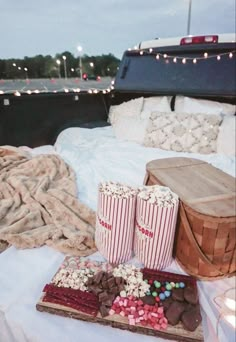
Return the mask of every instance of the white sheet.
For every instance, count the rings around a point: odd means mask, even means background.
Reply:
[[[64,258],[64,255],[45,246],[41,248],[30,250],[17,250],[12,247],[0,255],[0,342],[49,342],[100,341],[127,342],[156,341],[161,339],[143,336],[112,328],[47,314],[36,311],[35,305],[39,298],[43,287],[50,280]],[[204,160],[230,174],[235,176],[235,158],[218,155],[196,155],[185,153],[178,153],[143,147],[135,143],[119,141],[115,138],[111,127],[106,127],[94,129],[71,128],[61,133],[57,140],[55,146],[45,146],[31,150],[32,154],[47,153],[58,153],[73,167],[76,173],[78,186],[78,195],[81,200],[92,208],[96,210],[97,196],[97,186],[100,181],[109,180],[119,181],[134,186],[142,185],[145,173],[145,165],[150,160],[174,156],[188,156]],[[203,318],[205,340],[210,342],[217,341],[216,330],[216,324],[219,313],[213,302],[214,297],[222,293],[227,289],[235,286],[235,278],[231,278],[212,282],[198,282]],[[234,331],[221,319],[219,329],[219,341],[234,342]],[[174,261],[168,270],[184,273]],[[92,258],[102,259],[97,252]]]

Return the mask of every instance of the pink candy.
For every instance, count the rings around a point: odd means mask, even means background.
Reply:
[[[128,324],[132,325],[140,324],[144,326],[150,325],[154,330],[163,330],[167,328],[168,321],[164,315],[163,307],[158,307],[158,303],[152,306],[150,305],[144,304],[141,300],[131,296],[127,298],[122,298],[118,296],[113,303],[111,310],[109,312],[110,315],[117,314],[121,315],[123,317],[128,317]]]

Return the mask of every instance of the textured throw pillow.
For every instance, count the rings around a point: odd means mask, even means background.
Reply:
[[[152,97],[144,98],[143,108],[141,114],[141,118],[144,119],[149,119],[152,112],[156,111],[165,112],[170,112],[171,110],[170,104],[171,98],[172,97],[162,96],[154,96],[156,97]]]
[[[169,113],[154,112],[152,113],[148,123],[146,134],[145,133],[144,145],[150,147],[155,147],[167,150],[171,150],[179,152],[187,152],[207,154],[216,152],[216,143],[220,124],[222,120],[221,115],[215,115],[199,114],[195,113],[191,114],[185,113],[177,113],[173,112]]]
[[[143,103],[144,99],[145,98],[141,97],[125,102],[124,102],[119,105],[115,105],[110,107],[108,117],[108,122],[114,125],[121,115],[124,116],[131,116],[129,117],[135,116],[139,117],[143,107]]]
[[[179,113],[198,113],[211,114],[215,114],[234,115],[236,111],[236,106],[231,104],[226,103],[222,103],[214,101],[198,99],[190,98],[189,97],[177,96],[175,100],[175,111]]]
[[[220,128],[217,141],[217,153],[226,155],[231,156],[235,156],[236,154],[236,117],[234,116],[225,116],[221,125]]]
[[[123,117],[118,120],[117,121],[113,127],[114,132],[116,137],[121,140],[133,141],[134,142],[141,144],[143,144],[146,130],[148,122],[148,120],[143,120],[139,118],[126,116],[127,117]]]

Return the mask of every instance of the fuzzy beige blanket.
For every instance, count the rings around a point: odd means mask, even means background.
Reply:
[[[77,256],[86,256],[96,251],[94,240],[95,224],[95,212],[90,209],[79,201],[76,196],[77,191],[74,171],[57,155],[41,155],[33,157],[22,149],[9,146],[2,146],[0,149],[0,252],[12,245],[18,248],[32,248],[41,246],[45,244],[54,248],[64,253]]]

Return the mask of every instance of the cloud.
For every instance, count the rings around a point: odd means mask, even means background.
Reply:
[[[59,52],[70,51],[75,55],[77,44],[83,46],[84,53],[91,55],[96,55],[110,53],[120,57],[126,49],[133,46],[143,40],[148,40],[157,37],[165,37],[186,35],[189,0],[98,0],[60,0],[54,1],[42,0],[38,2],[30,0],[0,0],[0,31],[2,32],[0,58],[31,56],[38,54],[49,54],[54,55]],[[191,33],[233,32],[235,25],[235,9],[234,0],[192,0]]]

